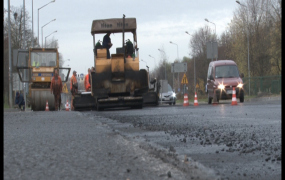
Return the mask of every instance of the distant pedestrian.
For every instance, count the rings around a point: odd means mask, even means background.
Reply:
[[[70,88],[72,96],[71,101],[71,110],[74,110],[73,102],[74,96],[75,98],[75,93],[77,93],[78,89],[78,85],[76,75],[77,72],[74,70],[73,73],[73,75],[70,80]]]
[[[25,101],[22,95],[23,94],[21,94],[18,92],[16,92],[15,103],[16,104],[20,107],[19,108],[20,110],[22,105],[23,107],[23,111],[25,111]]]
[[[62,82],[61,78],[58,74],[58,70],[56,68],[54,71],[54,75],[51,81],[51,85],[50,89],[52,94],[53,92],[55,101],[54,107],[55,105],[55,111],[56,111],[60,110],[61,100],[62,86]]]
[[[88,68],[88,74],[85,76],[84,83],[85,90],[86,92],[91,91],[91,86],[90,82],[91,70],[92,69]]]

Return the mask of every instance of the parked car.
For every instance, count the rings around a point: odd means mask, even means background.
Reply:
[[[237,66],[235,62],[231,60],[217,60],[219,61],[214,61],[210,62],[208,70],[207,79],[207,85],[206,90],[208,94],[208,104],[212,104],[212,99],[216,96],[217,103],[220,100],[232,99],[233,89],[234,86],[235,88],[236,94],[236,98],[239,98],[240,102],[244,102],[244,95],[243,82],[242,78],[244,77],[243,73],[240,74]]]
[[[167,103],[170,105],[175,105],[176,103],[176,94],[172,89],[172,88],[168,83],[168,92],[164,93],[160,93],[159,98],[159,102],[160,104]]]

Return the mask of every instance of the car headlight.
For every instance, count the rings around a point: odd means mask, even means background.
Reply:
[[[218,87],[218,88],[222,90],[226,87],[222,84],[219,84]]]
[[[176,97],[176,94],[173,92],[172,96],[175,97]]]
[[[240,82],[237,87],[240,88],[244,87],[243,86],[242,82],[241,84]]]

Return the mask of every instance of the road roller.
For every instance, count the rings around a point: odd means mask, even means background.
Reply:
[[[93,20],[91,28],[91,34],[93,38],[94,67],[91,71],[91,92],[86,92],[75,95],[75,99],[73,100],[73,104],[76,110],[91,108],[96,109],[99,111],[107,108],[128,107],[138,109],[142,108],[144,103],[143,98],[144,95],[149,92],[149,83],[148,72],[144,69],[139,69],[139,50],[137,42],[137,27],[136,18],[125,18],[124,14],[122,18],[103,19]],[[108,49],[104,46],[104,42],[101,44],[103,37],[108,34],[112,34],[112,38],[122,37],[121,43],[114,44],[121,41],[112,41],[113,44],[112,49]],[[96,39],[99,35],[102,39]],[[111,54],[111,50],[116,52]]]
[[[54,101],[54,96],[55,95],[51,94],[50,88],[51,84],[51,80],[54,74],[54,70],[58,68],[59,75],[61,78],[63,83],[68,81],[69,74],[71,69],[69,68],[60,67],[59,58],[59,54],[57,48],[31,48],[27,50],[18,50],[17,57],[17,69],[21,82],[28,83],[29,90],[26,98],[28,107],[31,107],[31,110],[36,111],[45,111],[47,104],[50,110],[55,110]]]

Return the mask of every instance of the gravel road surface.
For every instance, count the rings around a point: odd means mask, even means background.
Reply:
[[[177,105],[178,106],[161,105],[157,107],[145,107],[141,110],[125,109],[111,109],[103,111],[86,111],[32,112],[4,111],[4,179],[130,179],[248,179],[281,179],[281,99],[258,99],[232,106],[230,101],[221,102],[215,106],[200,103],[198,107]]]

